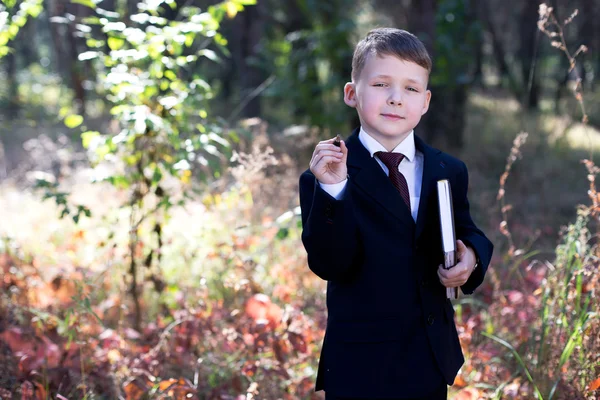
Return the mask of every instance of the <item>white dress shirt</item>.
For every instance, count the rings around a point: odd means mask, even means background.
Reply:
[[[392,152],[397,153],[402,153],[405,157],[400,164],[398,168],[405,178],[409,189],[412,218],[416,221],[418,213],[419,203],[421,192],[423,169],[423,154],[415,148],[414,129],[409,134]],[[387,150],[361,127],[359,134],[359,139],[363,145],[375,159],[379,164],[385,173],[389,176],[389,171],[387,167],[378,157],[374,156],[375,152],[382,151],[387,152]],[[319,182],[320,186],[329,194],[336,199],[340,199],[347,184],[347,178],[345,180],[336,184],[324,184]]]

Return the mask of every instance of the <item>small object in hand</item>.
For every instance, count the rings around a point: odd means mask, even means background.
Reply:
[[[339,134],[337,134],[335,139],[333,143],[335,146],[340,147],[341,145],[341,141],[342,139]]]

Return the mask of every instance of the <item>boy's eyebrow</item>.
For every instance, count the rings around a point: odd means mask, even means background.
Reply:
[[[380,74],[377,75],[372,78],[378,78],[391,79],[392,77],[388,75]]]
[[[374,76],[373,75],[373,79],[391,79],[394,77],[387,75],[383,74],[379,74]],[[409,82],[418,84],[422,84],[424,83],[420,80],[412,78],[407,78],[406,80]]]

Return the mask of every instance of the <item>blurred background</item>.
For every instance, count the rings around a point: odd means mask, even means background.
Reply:
[[[454,303],[461,342],[467,360],[450,391],[450,399],[600,399],[600,342],[597,228],[600,199],[595,187],[595,150],[600,144],[600,25],[599,1],[461,0],[226,0],[3,0],[0,11],[0,398],[74,398],[321,399],[312,390],[326,321],[325,284],[309,271],[302,243],[297,184],[317,142],[339,134],[346,138],[358,122],[356,113],[343,103],[343,84],[349,81],[354,44],[374,27],[391,26],[413,31],[426,45],[435,62],[429,83],[433,101],[417,132],[431,144],[464,160],[470,171],[469,196],[473,218],[496,245],[486,281],[474,296],[462,297]]]

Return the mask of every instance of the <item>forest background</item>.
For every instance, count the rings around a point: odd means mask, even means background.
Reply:
[[[456,324],[467,360],[449,393],[451,399],[600,399],[599,265],[597,240],[600,197],[595,188],[595,151],[600,145],[600,89],[596,81],[600,68],[600,3],[592,0],[553,0],[547,4],[526,0],[289,0],[164,0],[3,0],[0,11],[0,398],[321,399],[312,389],[326,321],[325,284],[309,271],[301,241],[297,183],[317,141],[340,134],[346,138],[357,122],[355,112],[342,102],[342,85],[349,80],[353,45],[375,26],[397,26],[418,34],[433,55],[432,106],[420,126],[423,137],[434,145],[465,160],[470,170],[470,201],[473,218],[496,245],[486,281],[473,296],[463,296],[454,302]]]

